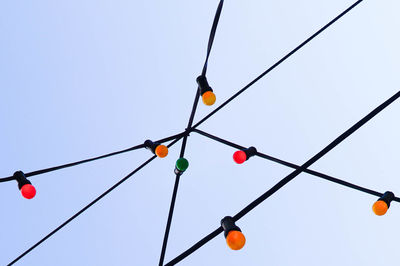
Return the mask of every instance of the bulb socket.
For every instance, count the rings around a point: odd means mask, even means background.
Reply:
[[[31,182],[26,178],[24,173],[21,171],[16,171],[13,175],[14,179],[17,181],[19,190],[21,190],[22,187],[27,184],[31,184]]]
[[[246,155],[246,161],[251,157],[255,156],[257,153],[257,149],[254,147],[252,146],[248,148],[241,151],[244,151]]]
[[[391,201],[395,198],[395,197],[394,193],[389,191],[385,192],[378,200],[379,202],[379,200],[384,201],[387,205],[389,209],[390,206]]]
[[[150,150],[153,154],[155,154],[155,150],[157,147],[158,145],[159,147],[160,143],[154,142],[150,140],[146,140],[144,143],[146,149]]]
[[[198,88],[200,89],[200,94],[203,96],[204,93],[208,91],[214,92],[208,83],[208,82],[206,77],[201,75],[196,80],[198,84]]]
[[[224,231],[224,234],[225,238],[227,237],[230,231],[240,231],[241,233],[241,229],[237,226],[236,227],[235,222],[231,216],[225,216],[221,221],[221,225]]]

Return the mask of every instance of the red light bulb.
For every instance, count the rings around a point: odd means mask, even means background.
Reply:
[[[27,199],[32,199],[36,194],[36,190],[34,186],[30,184],[26,184],[22,186],[21,191],[22,196]]]
[[[233,159],[237,164],[241,164],[245,162],[247,160],[247,156],[245,152],[241,150],[240,151],[236,151],[233,155]]]

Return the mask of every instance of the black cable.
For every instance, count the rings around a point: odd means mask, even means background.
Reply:
[[[230,102],[254,84],[259,80],[270,72],[282,63],[299,50],[309,42],[333,24],[343,16],[354,8],[364,0],[358,0],[352,5],[311,36],[298,46],[278,61],[273,65],[235,94],[215,109],[194,125],[191,129],[192,130],[194,129],[204,122],[220,110]],[[215,231],[196,244],[190,249],[185,252],[173,260],[166,265],[173,265],[177,263],[192,253],[217,235],[216,231],[217,232],[222,232],[222,227],[221,227]]]
[[[175,265],[190,255],[205,244],[213,239],[221,233],[223,232],[223,228],[220,226],[208,235],[199,241],[190,248],[172,260],[166,264],[164,265],[166,266],[170,266]]]
[[[172,221],[173,215],[179,184],[181,174],[176,174],[175,182],[173,191],[171,199],[170,207],[165,230],[159,263],[159,266],[163,266],[167,246],[170,229]],[[213,42],[215,37],[215,35],[219,20],[223,5],[224,0],[221,0],[217,8],[210,34],[208,44],[206,59],[203,68],[202,72],[202,76],[205,76],[207,69],[208,61],[212,47]],[[189,120],[188,122],[187,131],[189,133],[192,126],[200,95],[200,90],[198,87],[196,94]],[[184,157],[187,140],[188,135],[185,135],[183,139],[181,148],[180,157],[182,158]]]
[[[208,45],[206,59],[203,68],[202,72],[202,76],[205,76],[207,71],[208,61],[213,43],[218,24],[222,9],[224,0],[221,0],[219,3],[214,19],[210,34],[209,39]]]
[[[299,50],[309,42],[316,37],[330,26],[355,7],[364,0],[359,0],[328,23],[306,40],[278,61],[264,72],[227,100],[207,115],[193,126],[193,128],[197,128],[201,124],[216,113],[234,99],[254,84],[259,80],[270,72],[282,63]]]
[[[160,255],[159,264],[161,266],[163,265],[168,241],[169,234],[173,216],[177,193],[178,191],[180,178],[181,174],[176,174],[175,182],[173,191],[171,199],[170,207],[168,216],[164,235],[163,242]],[[193,121],[197,107],[200,94],[200,90],[196,91],[195,99],[193,104],[192,109],[188,123],[188,127],[189,129],[192,125]],[[184,156],[189,131],[187,129],[187,133],[184,137],[182,143],[180,154],[180,158],[183,158]]]
[[[173,214],[175,205],[177,193],[179,185],[180,178],[181,174],[177,174],[175,180],[175,182],[171,200],[170,207],[167,220],[163,241],[161,252],[160,254],[159,265],[163,266],[166,251],[170,229],[172,221]]]
[[[83,160],[58,166],[48,168],[35,171],[27,173],[25,173],[25,176],[28,177],[34,176],[50,172],[78,165],[105,158],[120,154],[139,149],[143,148],[146,146],[143,144],[141,144],[130,148],[115,152],[103,155],[96,157]],[[157,141],[158,143],[162,143],[184,136],[187,132],[183,132]],[[0,182],[5,182],[10,181],[16,179],[12,176],[4,178],[0,178]]]
[[[6,182],[11,181],[16,179],[12,176],[9,177],[2,178],[1,177],[0,182]]]
[[[44,237],[39,241],[24,252],[11,262],[7,265],[9,266],[12,265],[18,261],[49,238],[69,223],[79,216],[105,196],[131,177],[132,176],[157,157],[157,156],[154,155],[149,159],[133,171],[126,176],[111,187],[79,211],[72,216],[67,220],[51,232]],[[180,140],[182,138],[182,134],[181,136],[177,138],[168,145],[166,147],[170,147]]]
[[[240,219],[285,185],[295,178],[298,175],[305,170],[314,163],[339,144],[356,131],[397,99],[400,97],[400,90],[398,92],[376,108],[333,141],[327,146],[315,155],[300,167],[280,181],[270,189],[248,205],[233,217],[234,222]],[[182,260],[194,252],[209,241],[218,235],[218,232],[222,232],[222,228],[217,228],[216,230],[198,242],[190,248],[180,255],[165,265],[174,265]]]
[[[378,192],[364,187],[359,186],[337,178],[319,172],[311,169],[305,169],[304,172],[324,179],[341,185],[373,195],[379,197],[383,196],[383,193]],[[242,150],[246,148],[242,146],[229,141],[210,134],[206,132],[196,129],[192,131],[202,135],[209,138],[237,149]],[[297,165],[274,157],[257,151],[256,156],[269,160],[288,167],[296,169],[300,169],[302,167]],[[393,200],[400,203],[400,198],[396,197]]]

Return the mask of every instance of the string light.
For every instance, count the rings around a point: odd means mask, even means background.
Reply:
[[[27,199],[31,199],[35,197],[36,193],[36,189],[35,188],[31,183],[25,176],[25,174],[21,171],[16,171],[13,176],[18,183],[18,186],[20,190],[23,197]]]
[[[228,216],[225,216],[221,221],[221,225],[224,231],[224,237],[225,235],[227,245],[233,250],[239,250],[243,248],[246,242],[246,239],[244,235],[239,227],[235,225],[235,223],[232,217]]]
[[[386,214],[390,206],[391,200],[392,202],[395,196],[393,192],[388,191],[384,193],[382,197],[381,197],[373,204],[372,208],[374,213],[379,216],[382,216]]]
[[[221,220],[221,226],[223,229],[227,244],[232,250],[239,250],[243,248],[247,240],[239,228],[234,223],[245,215],[267,198],[274,193],[300,173],[305,171],[313,162],[309,162],[312,160],[316,161],[320,158],[318,154],[312,159],[285,178],[272,188],[254,201],[233,217],[228,216]],[[363,1],[359,0],[344,12],[334,19],[280,60],[213,111],[192,127],[192,121],[197,104],[198,97],[196,98],[189,124],[185,132],[185,138],[181,154],[183,156],[187,136],[189,131],[194,129],[218,111],[260,79],[280,64],[331,25],[342,16]],[[202,75],[197,80],[201,96],[204,104],[208,105],[212,105],[216,102],[216,97],[205,76],[208,58],[215,32],[220,10],[222,7],[223,0],[221,0],[214,22],[210,38],[206,62],[204,66]],[[23,196],[28,199],[33,198],[36,194],[36,190],[29,180],[27,180],[23,172],[19,171],[12,176],[17,182]],[[373,211],[378,215],[384,215],[390,206],[390,202],[395,199],[393,192],[387,192],[373,204]],[[234,153],[233,158],[236,163],[240,164],[257,154],[257,150],[253,147],[238,151]],[[127,179],[156,157],[154,156],[91,203],[67,221],[68,223]],[[168,154],[168,148],[160,143],[154,143],[148,140],[144,143],[147,143],[146,147],[159,157],[164,159]],[[176,161],[175,168],[175,173],[180,174],[187,170],[189,163],[185,158],[180,158]],[[12,264],[28,253],[37,246],[66,224],[66,222],[43,239],[12,262]],[[337,143],[331,144],[319,153],[326,153],[340,142],[347,137],[340,136]],[[212,233],[206,240],[209,241],[223,230],[219,228]],[[64,165],[63,168],[89,161],[90,160]],[[55,168],[47,169],[39,173],[61,169],[61,166]],[[173,206],[170,211],[169,220],[172,216]],[[196,249],[205,243],[204,240]],[[114,153],[106,156],[108,157],[117,153]],[[99,158],[89,159],[91,160],[100,159]],[[173,141],[178,141],[178,137]],[[176,198],[173,197],[173,203]]]
[[[163,158],[167,156],[168,154],[168,147],[164,146],[166,145],[161,145],[161,144],[157,142],[152,142],[151,140],[147,140],[144,142],[145,148],[151,150],[153,154],[157,155],[159,158]]]
[[[257,151],[255,147],[249,147],[249,148],[237,151],[233,154],[233,159],[237,164],[241,164],[248,160],[251,157],[257,154]]]
[[[186,171],[189,165],[189,163],[187,159],[183,158],[179,158],[176,162],[175,167],[175,173],[177,174],[181,174]]]
[[[200,89],[200,93],[202,97],[202,100],[205,105],[209,106],[213,105],[216,101],[216,97],[212,89],[209,85],[206,77],[202,75],[196,79],[199,89]]]

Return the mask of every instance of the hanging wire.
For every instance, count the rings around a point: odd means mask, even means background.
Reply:
[[[341,185],[369,194],[379,197],[383,196],[385,194],[367,188],[356,185],[351,183],[329,175],[310,169],[306,169],[302,172],[304,172]],[[224,144],[240,150],[246,149],[245,147],[229,141],[218,137],[203,131],[196,129],[192,131],[211,139]],[[256,156],[263,158],[294,169],[300,169],[301,166],[291,163],[257,151]],[[394,197],[393,201],[400,202],[400,198]]]
[[[178,191],[180,178],[181,174],[177,173],[175,178],[175,182],[171,200],[169,212],[166,225],[161,252],[160,254],[159,265],[162,266],[164,262],[165,254],[167,246],[170,229],[174,210],[177,193]],[[189,129],[192,125],[198,102],[200,93],[199,90],[197,90],[191,113],[188,124]],[[183,138],[180,154],[180,158],[183,158],[184,156],[187,140],[188,134],[186,134]]]
[[[149,159],[133,171],[126,176],[111,187],[108,189],[94,200],[72,216],[67,220],[44,237],[24,252],[11,262],[7,265],[9,266],[14,264],[34,249],[40,245],[57,232],[91,207],[105,196],[111,192],[131,177],[157,157],[156,154]],[[167,147],[171,147],[183,137],[183,135],[181,135],[169,144]]]
[[[207,71],[208,61],[211,51],[217,28],[220,16],[222,11],[224,0],[221,0],[217,8],[216,14],[215,14],[213,23],[210,34],[209,39],[207,50],[206,60],[205,61],[202,72],[202,75],[205,76]]]
[[[280,181],[270,189],[256,199],[244,208],[234,216],[233,215],[233,220],[236,222],[251,211],[260,204],[288,183],[314,163],[351,135],[359,129],[370,120],[375,116],[400,97],[400,91],[399,91],[391,97],[372,111],[333,141],[323,149],[311,158],[299,168],[294,171]],[[174,265],[182,260],[194,252],[209,241],[216,237],[220,233],[223,231],[221,226],[215,230],[183,253],[172,260],[165,265]]]
[[[114,152],[96,157],[90,158],[75,162],[62,165],[48,168],[34,171],[33,172],[25,173],[25,177],[30,177],[42,174],[47,173],[66,168],[71,167],[90,162],[97,160],[102,159],[131,151],[143,148],[145,148],[145,144],[141,144],[136,146],[126,149],[120,151]],[[162,143],[178,138],[180,138],[186,134],[187,133],[183,132],[157,141],[158,143]],[[5,182],[10,181],[16,179],[12,176],[9,177],[1,178],[0,177],[0,182]]]
[[[372,194],[377,192],[363,188],[324,174],[312,170],[306,169],[311,165],[344,140],[400,96],[400,91],[365,117],[304,164],[301,167],[261,153],[256,154],[260,157],[271,160],[296,169],[296,170],[282,180],[234,216],[233,219],[237,221],[252,210],[266,199],[285,185],[302,172],[306,172],[343,185],[348,184],[352,185],[356,189],[361,188],[369,191],[363,191]],[[199,97],[199,90],[197,91],[187,128],[185,132],[168,138],[177,137],[169,146],[169,147],[176,143],[179,139],[183,138],[180,155],[183,157],[185,150],[188,134],[208,119],[270,72],[282,63],[338,20],[343,16],[362,2],[364,0],[359,0],[352,5],[315,33],[252,81],[207,115],[193,126],[192,125]],[[46,240],[93,205],[98,201],[117,187],[142,168],[152,161],[157,156],[153,156],[139,167],[109,189],[70,218],[22,254],[8,265],[12,265]],[[165,265],[174,265],[184,259],[223,231],[221,226],[186,251]],[[56,170],[107,157],[144,147],[140,145],[122,151],[101,156],[73,163],[32,172],[26,174],[27,177]],[[163,263],[174,206],[179,183],[180,174],[177,174],[171,203],[170,211],[167,223],[163,246],[160,258],[160,265],[164,264]],[[208,60],[223,4],[223,0],[221,0],[217,9],[209,39],[206,59],[202,73],[205,74],[207,70]],[[0,179],[0,182],[9,181],[11,177]],[[237,147],[240,147],[237,144],[231,143]]]
[[[176,173],[175,183],[171,199],[170,207],[166,225],[160,257],[159,262],[159,266],[163,266],[167,246],[168,242],[168,239],[174,211],[177,193],[178,193],[179,183],[181,175],[180,173]],[[209,38],[206,58],[205,61],[202,72],[202,76],[206,76],[208,61],[210,55],[217,28],[223,5],[224,0],[220,0],[214,19]],[[189,120],[187,130],[189,130],[192,126],[198,103],[200,95],[200,90],[201,89],[197,88],[196,94]],[[188,134],[183,138],[180,155],[180,159],[184,157],[187,140]]]

